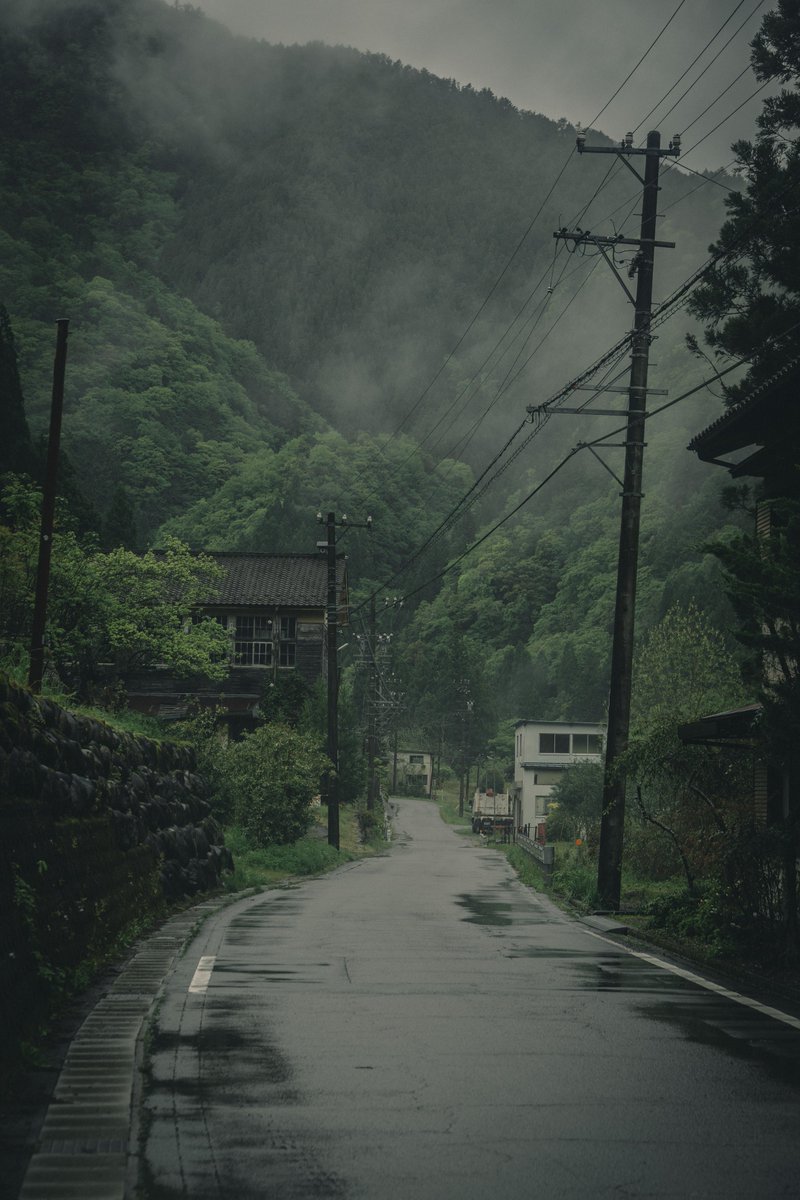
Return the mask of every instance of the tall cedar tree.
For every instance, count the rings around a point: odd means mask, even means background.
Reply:
[[[23,398],[18,369],[15,343],[7,310],[0,304],[0,428],[2,432],[0,439],[0,475],[9,472],[30,474],[34,472],[36,461],[24,409]]]
[[[716,550],[728,573],[729,591],[740,620],[739,638],[761,654],[764,664],[765,735],[771,760],[791,767],[800,726],[800,650],[797,615],[800,610],[800,405],[797,400],[800,352],[800,147],[797,137],[800,122],[800,6],[796,0],[779,0],[777,9],[766,16],[752,46],[752,65],[759,81],[781,80],[781,92],[765,101],[754,142],[737,142],[735,149],[747,180],[746,191],[727,198],[730,216],[720,232],[716,250],[726,252],[692,302],[694,313],[707,322],[707,340],[717,352],[749,357],[751,365],[743,380],[726,392],[729,405],[752,397],[755,389],[783,369],[784,374],[763,391],[772,412],[781,416],[764,422],[771,469],[766,491],[776,501],[772,534],[766,542],[742,535]]]

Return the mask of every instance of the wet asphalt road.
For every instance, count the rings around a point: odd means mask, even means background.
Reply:
[[[349,866],[323,878],[241,902],[209,920],[172,976],[153,1040],[142,1168],[147,1196],[246,1200],[341,1197],[375,1200],[472,1200],[545,1197],[800,1197],[800,1031],[648,964],[592,933],[519,884],[504,859],[444,825],[430,803],[400,800],[396,844],[388,855]]]

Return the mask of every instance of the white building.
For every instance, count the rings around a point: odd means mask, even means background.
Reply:
[[[517,722],[515,742],[515,789],[514,814],[516,828],[529,825],[532,829],[546,818],[548,801],[554,786],[571,766],[584,762],[602,762],[604,726],[600,723],[576,721],[570,722],[526,720]]]
[[[392,787],[395,791],[399,788],[407,793],[421,795],[430,793],[433,764],[433,755],[426,751],[406,751],[397,751],[394,758]]]

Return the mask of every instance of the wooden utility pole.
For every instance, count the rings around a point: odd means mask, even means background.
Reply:
[[[397,725],[395,725],[393,743],[393,757],[392,780],[392,792],[396,794],[397,786],[397,769],[398,747],[398,730]]]
[[[331,764],[323,778],[323,801],[328,806],[328,843],[338,850],[340,846],[338,775],[339,761],[338,746],[338,608],[336,516],[334,512],[328,512],[326,518],[318,511],[317,522],[326,526],[326,541],[317,542],[317,548],[326,554],[327,576],[326,648],[327,652],[327,729],[326,752]],[[368,516],[365,523],[351,522],[343,514],[339,523],[344,531],[353,528],[372,530],[372,517]]]
[[[335,514],[328,511],[326,523],[327,597],[327,735],[326,750],[331,766],[325,777],[325,797],[328,813],[328,843],[338,850],[340,845],[338,786],[338,611]]]
[[[60,318],[57,322],[57,337],[54,364],[50,420],[45,477],[42,501],[39,548],[29,662],[28,684],[31,690],[37,693],[41,690],[44,668],[44,652],[51,555],[54,526],[65,374],[69,320]]]
[[[368,723],[367,746],[368,763],[367,774],[367,810],[374,810],[377,793],[376,764],[377,673],[376,615],[375,596],[370,598],[369,629],[369,657],[370,667],[368,701]]]
[[[617,912],[620,904],[624,828],[626,779],[618,760],[627,748],[629,733],[640,520],[641,508],[645,417],[647,394],[655,238],[660,160],[660,134],[654,131],[648,133],[642,208],[628,409],[612,654],[602,813],[598,865],[598,893],[603,907]]]
[[[649,355],[654,256],[656,246],[672,248],[674,243],[655,241],[661,156],[678,157],[681,139],[677,136],[662,151],[659,131],[650,131],[645,148],[634,148],[632,134],[627,134],[620,147],[585,147],[585,135],[579,129],[577,143],[580,153],[615,153],[643,185],[640,238],[604,237],[561,231],[554,235],[593,244],[603,253],[635,309],[628,402],[617,580],[611,665],[611,676],[597,886],[602,907],[617,912],[620,903],[626,781],[620,760],[628,745],[630,713],[636,592]],[[630,271],[638,274],[635,298],[628,290],[606,248],[633,244],[639,246]],[[631,156],[645,155],[644,179],[631,165]]]

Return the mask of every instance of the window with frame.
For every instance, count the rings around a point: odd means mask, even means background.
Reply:
[[[570,735],[559,733],[540,733],[539,738],[539,752],[543,754],[564,753],[568,754],[570,751]]]
[[[285,668],[293,668],[296,664],[296,618],[292,616],[280,616],[279,624],[278,666]]]
[[[599,754],[601,751],[601,739],[599,735],[593,734],[572,734],[572,752],[575,754]]]
[[[268,617],[257,615],[247,616],[236,616],[235,621],[233,663],[237,666],[249,666],[270,667],[273,661],[272,622]]]
[[[424,765],[424,756],[421,754],[409,754],[409,760],[410,764]]]

